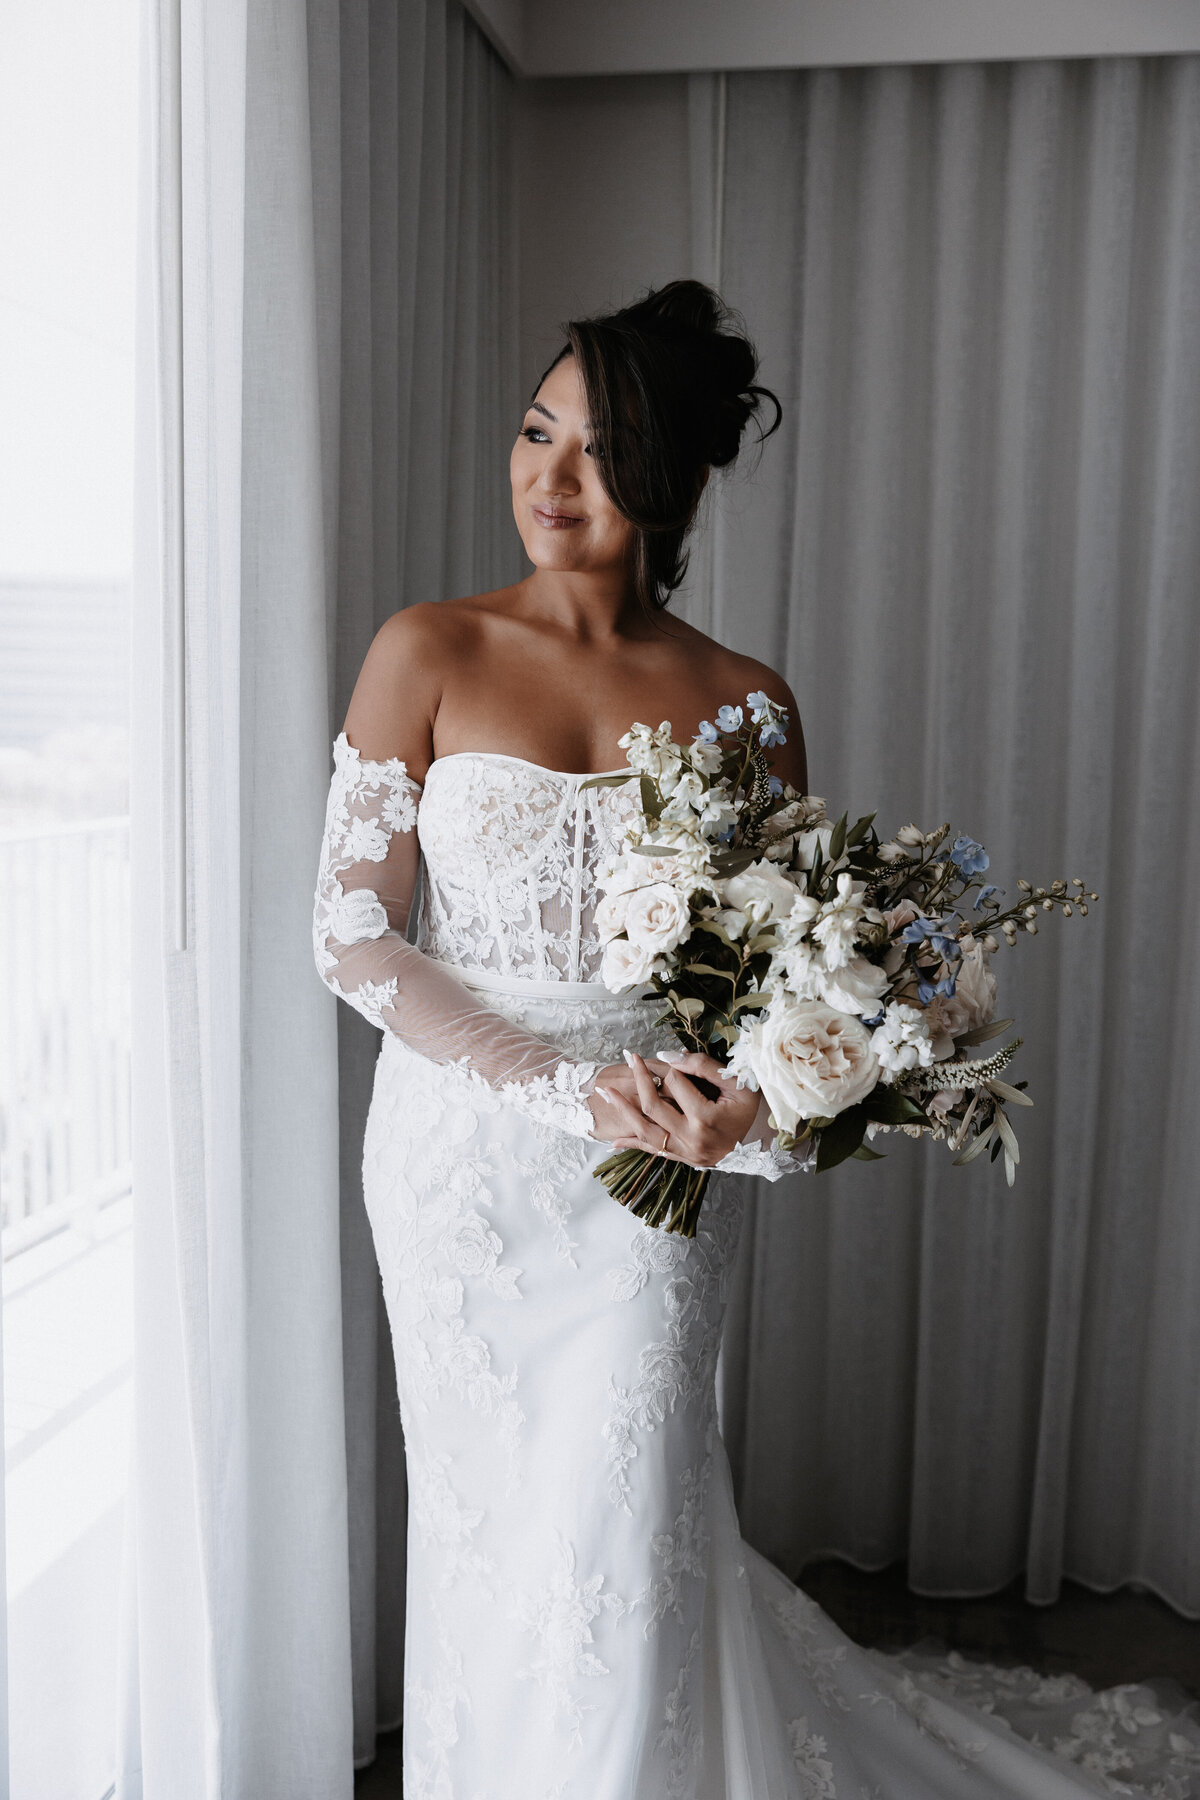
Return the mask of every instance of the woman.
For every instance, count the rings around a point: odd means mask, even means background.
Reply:
[[[1071,1800],[1106,1787],[974,1709],[924,1690],[900,1662],[862,1651],[739,1537],[714,1402],[715,1364],[746,1172],[786,1173],[759,1100],[702,1056],[665,1057],[644,1001],[604,990],[593,922],[597,875],[618,844],[637,790],[583,784],[621,764],[619,739],[633,721],[671,719],[677,737],[759,688],[788,708],[793,725],[775,772],[805,792],[808,778],[795,700],[777,673],[712,641],[664,610],[685,569],[684,543],[711,469],[732,462],[747,424],[773,396],[755,385],[756,357],[708,288],[680,281],[611,316],[577,323],[532,398],[510,457],[514,517],[534,572],[513,586],[468,599],[417,604],[389,619],[370,648],[337,744],[315,918],[316,959],[328,984],[383,1030],[364,1151],[364,1186],[392,1329],[410,1484],[404,1794],[447,1800],[766,1800],[803,1795],[901,1800]],[[635,1145],[718,1170],[693,1241],[651,1231],[617,1205],[591,1171],[616,1146]],[[1046,1733],[1081,1710],[1085,1688],[1038,1697],[1024,1728]],[[416,943],[406,940],[421,867],[425,877]]]

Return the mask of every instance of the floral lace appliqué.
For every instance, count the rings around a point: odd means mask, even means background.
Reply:
[[[604,1576],[598,1573],[581,1582],[576,1577],[576,1555],[573,1547],[556,1533],[549,1572],[543,1586],[534,1593],[517,1596],[517,1618],[534,1641],[534,1651],[522,1675],[537,1681],[544,1691],[557,1718],[569,1727],[572,1749],[580,1745],[583,1716],[589,1708],[578,1692],[579,1680],[607,1676],[611,1671],[591,1647],[594,1641],[591,1625],[602,1612],[621,1617],[627,1606],[618,1595],[604,1593]]]

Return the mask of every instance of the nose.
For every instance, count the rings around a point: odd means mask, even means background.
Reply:
[[[537,487],[549,497],[579,493],[581,484],[574,466],[574,452],[553,446],[539,474]]]

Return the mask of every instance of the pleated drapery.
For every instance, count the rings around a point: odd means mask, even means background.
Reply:
[[[512,79],[454,0],[342,8],[340,509],[335,537],[337,605],[329,667],[330,731],[338,730],[374,630],[400,606],[488,589],[517,576],[521,561],[508,492],[506,463],[519,402],[514,218],[510,163]],[[339,1007],[343,1314],[349,1469],[355,1760],[371,1757],[376,1731],[399,1725],[402,1710],[405,1496],[403,1451],[392,1349],[361,1191],[362,1139],[379,1034],[348,1007]]]
[[[752,480],[732,479],[716,504],[710,576],[692,612],[718,636],[785,669],[803,707],[813,789],[853,815],[878,806],[883,825],[951,820],[987,843],[997,881],[1083,876],[1103,897],[1089,918],[1054,922],[997,959],[1004,1011],[1016,1014],[1036,1109],[1018,1116],[1023,1160],[1011,1194],[994,1165],[955,1171],[937,1151],[892,1139],[887,1163],[849,1167],[760,1199],[727,1349],[727,1416],[747,1537],[789,1571],[826,1552],[875,1568],[905,1556],[914,1588],[940,1594],[988,1592],[1026,1571],[1029,1598],[1051,1601],[1064,1574],[1102,1589],[1135,1580],[1200,1615],[1200,1194],[1193,1141],[1200,969],[1194,902],[1200,867],[1200,58],[1162,58],[730,75],[721,105],[701,77],[692,104],[695,190],[707,207],[696,251],[746,317],[786,416]],[[714,200],[712,131],[724,138]]]
[[[395,1389],[358,1184],[361,1126],[378,1035],[339,1011],[311,965],[311,904],[334,734],[373,627],[401,604],[499,581],[515,366],[505,116],[510,80],[455,0],[289,7],[272,0],[149,0],[144,15],[144,103],[134,635],[135,1077],[135,1404],[117,1792],[125,1800],[350,1800],[353,1758],[370,1756],[377,1722],[399,1721],[405,1508]]]

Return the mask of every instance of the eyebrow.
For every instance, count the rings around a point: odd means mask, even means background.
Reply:
[[[557,422],[557,416],[541,403],[535,399],[530,404],[530,410],[535,410],[553,422]]]

